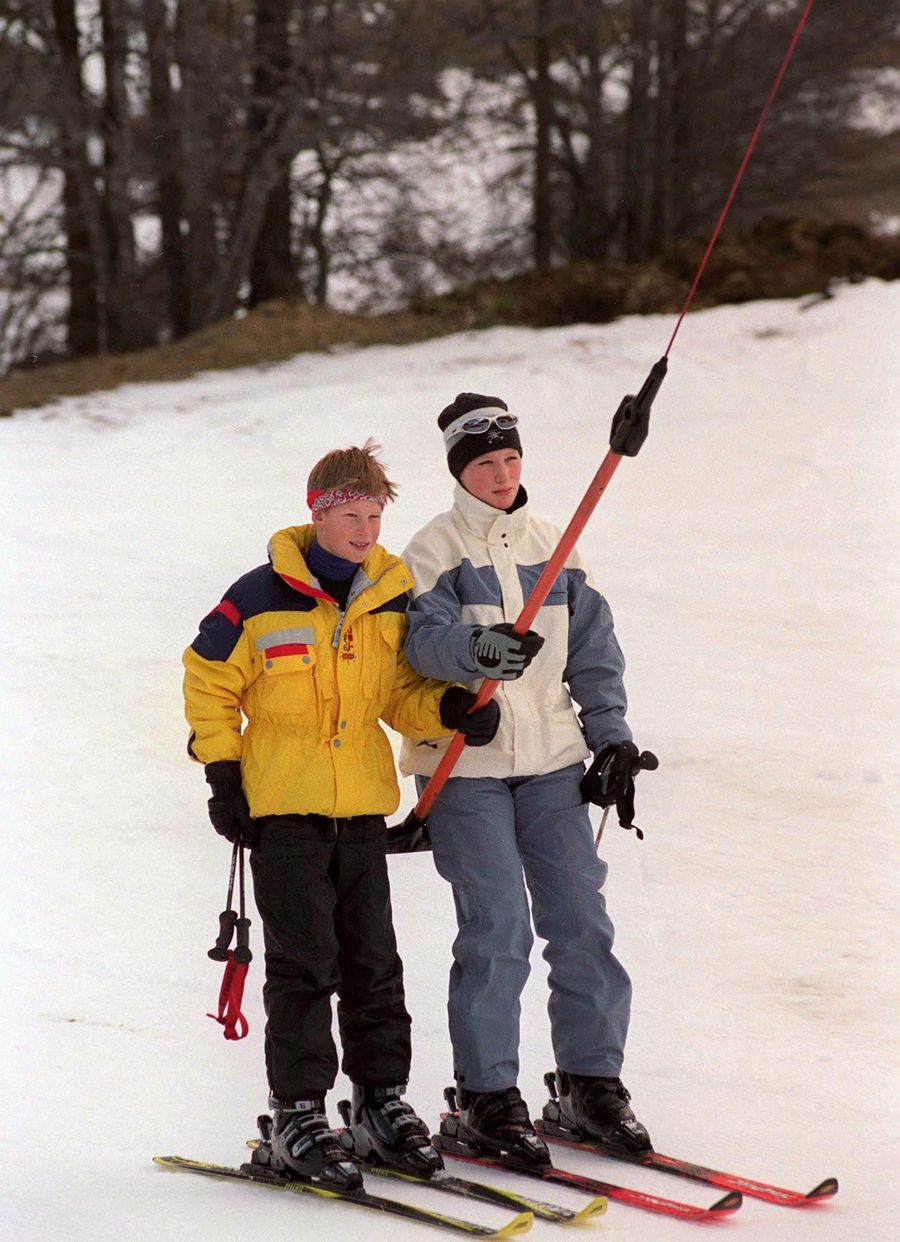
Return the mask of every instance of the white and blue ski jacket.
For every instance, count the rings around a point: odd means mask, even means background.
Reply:
[[[552,587],[532,627],[546,639],[543,647],[520,679],[500,682],[495,695],[501,709],[501,722],[494,742],[482,747],[466,747],[453,772],[453,776],[499,778],[545,774],[586,759],[610,743],[632,739],[625,717],[624,660],[615,636],[610,608],[593,584],[577,553],[573,551]],[[413,537],[402,556],[414,579],[405,652],[414,669],[423,676],[464,683],[476,691],[482,680],[471,654],[472,630],[504,621],[514,622],[561,536],[554,526],[530,515],[528,503],[508,514],[481,501],[456,484],[453,509],[436,517]],[[431,775],[450,740],[444,739],[403,743],[400,765],[403,774]]]

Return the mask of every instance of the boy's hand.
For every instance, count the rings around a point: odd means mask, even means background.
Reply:
[[[445,728],[459,730],[464,736],[465,744],[471,746],[483,746],[489,744],[496,734],[500,720],[500,709],[498,704],[492,699],[473,713],[469,714],[469,709],[476,699],[476,695],[462,687],[451,687],[444,692],[440,704],[439,711],[441,722]]]
[[[213,795],[208,801],[208,812],[211,823],[217,832],[232,843],[239,837],[242,845],[252,848],[257,842],[257,825],[250,815],[247,800],[242,788],[240,762],[236,760],[222,760],[205,765],[205,775]]]

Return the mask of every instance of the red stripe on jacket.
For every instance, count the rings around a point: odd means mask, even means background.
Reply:
[[[218,612],[222,613],[232,624],[236,625],[241,622],[241,615],[237,608],[227,599],[223,599],[208,615],[211,616]]]
[[[337,601],[329,594],[287,574],[281,573],[281,578],[290,586],[301,593],[328,601],[337,604]]]

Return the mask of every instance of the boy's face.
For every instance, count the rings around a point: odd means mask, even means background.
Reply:
[[[359,564],[363,562],[378,540],[382,516],[382,505],[370,500],[357,500],[344,503],[312,515],[318,541],[324,550],[334,555]]]
[[[483,454],[467,463],[460,476],[461,485],[476,498],[503,511],[511,506],[518,492],[521,473],[521,457],[518,451],[507,448]]]

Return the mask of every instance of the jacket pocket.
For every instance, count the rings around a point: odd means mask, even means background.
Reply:
[[[363,683],[366,696],[373,704],[378,716],[390,696],[396,674],[397,658],[405,636],[405,627],[394,625],[379,625],[374,644],[367,649],[363,672]]]
[[[263,633],[256,638],[255,645],[263,660],[266,671],[277,671],[279,667],[295,668],[298,659],[303,667],[311,665],[315,662],[315,629],[311,626],[293,626]]]
[[[380,687],[382,703],[386,703],[390,697],[397,674],[398,657],[403,645],[406,633],[406,627],[395,626],[383,627],[380,632],[380,650],[381,670]]]
[[[262,672],[260,683],[264,710],[280,714],[301,715],[309,716],[315,711],[317,700],[315,678],[317,658],[315,648],[311,647],[303,652],[280,652],[274,647],[262,651]]]

